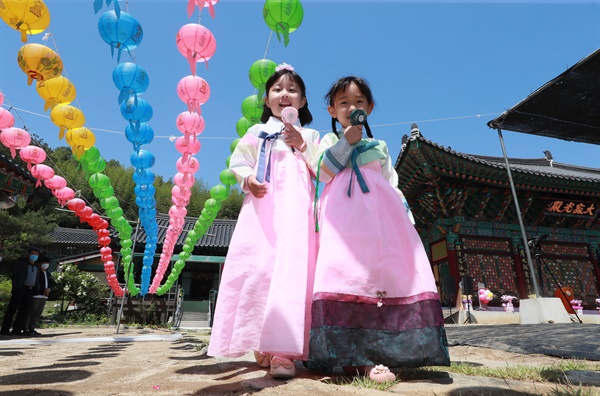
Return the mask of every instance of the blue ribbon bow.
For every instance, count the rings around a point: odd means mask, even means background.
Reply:
[[[352,171],[351,175],[347,194],[351,198],[352,183],[353,175],[356,174],[356,177],[362,192],[367,193],[370,191],[366,183],[357,163],[357,160],[360,154],[365,152],[370,149],[377,146],[380,143],[377,141],[373,141],[364,145],[355,147],[353,150],[351,159],[352,167]]]
[[[266,170],[266,175],[265,173],[266,147],[267,141],[272,140],[276,140],[281,133],[278,132],[271,134],[261,131],[258,136],[261,139],[265,139],[261,147],[261,150],[259,158],[257,173],[257,180],[261,183],[265,180],[270,183],[271,156],[271,150],[269,150],[269,157]]]

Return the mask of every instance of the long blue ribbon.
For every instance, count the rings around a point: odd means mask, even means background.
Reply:
[[[351,196],[353,175],[356,174],[356,177],[362,192],[366,193],[370,192],[362,174],[357,163],[357,160],[360,154],[365,152],[370,149],[377,146],[380,143],[377,141],[373,141],[364,145],[356,147],[353,149],[351,161],[352,165],[352,171],[349,183],[348,191],[347,193],[350,198]]]
[[[259,158],[257,173],[257,179],[261,184],[265,180],[270,183],[271,156],[271,150],[269,150],[269,157],[266,170],[266,175],[265,173],[266,147],[267,141],[272,140],[276,140],[281,133],[278,132],[271,134],[261,131],[258,136],[259,138],[264,139],[264,141],[261,147],[261,150]]]

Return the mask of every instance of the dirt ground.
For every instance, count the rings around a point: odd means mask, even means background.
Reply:
[[[122,327],[117,335],[115,327],[75,327],[48,329],[39,329],[44,335],[30,338],[0,336],[0,394],[5,395],[203,395],[280,395],[284,396],[383,395],[510,395],[545,394],[557,385],[519,383],[488,378],[442,374],[439,379],[426,379],[399,383],[385,392],[336,384],[337,372],[330,378],[306,370],[298,362],[296,378],[288,381],[273,380],[265,369],[260,369],[249,355],[236,359],[215,359],[205,355],[208,335],[194,331],[174,331]],[[492,367],[501,367],[514,364],[551,365],[562,359],[541,355],[523,355],[484,348],[464,346],[455,346],[450,349],[452,361]]]

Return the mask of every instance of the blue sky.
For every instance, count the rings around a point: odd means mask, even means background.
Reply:
[[[204,62],[198,64],[198,74],[210,83],[211,97],[201,110],[207,126],[201,136],[200,171],[195,175],[211,186],[219,183],[218,174],[224,169],[231,142],[237,137],[235,125],[240,116],[242,100],[256,92],[247,76],[251,64],[262,57],[292,64],[304,79],[307,86],[309,107],[314,117],[313,128],[326,133],[331,125],[323,97],[334,80],[345,75],[359,75],[369,80],[377,104],[369,120],[375,137],[387,141],[393,160],[398,156],[402,135],[410,133],[410,123],[417,122],[425,138],[464,153],[503,156],[497,134],[485,124],[600,46],[600,1],[594,1],[418,1],[302,1],[305,16],[302,25],[290,35],[290,43],[286,48],[267,27],[262,16],[263,1],[221,1],[215,5],[216,18],[212,19],[205,8],[200,23],[210,29],[217,41],[217,48],[206,69]],[[49,46],[60,54],[65,67],[63,75],[73,82],[77,90],[77,99],[73,104],[86,114],[86,125],[96,134],[96,145],[105,159],[116,159],[128,167],[132,147],[123,134],[127,123],[121,116],[111,75],[117,61],[98,33],[97,24],[100,15],[113,7],[105,6],[98,14],[94,13],[92,1],[47,0],[51,17]],[[121,5],[142,24],[144,39],[135,52],[135,62],[148,72],[151,84],[144,96],[153,108],[154,116],[149,122],[155,132],[155,140],[145,148],[155,154],[157,161],[151,170],[169,180],[176,172],[175,162],[181,156],[167,137],[181,135],[175,125],[176,115],[188,109],[175,93],[178,81],[191,73],[187,62],[174,45],[176,33],[185,23],[198,23],[198,10],[188,19],[185,0],[131,0]],[[58,129],[43,111],[43,102],[16,63],[17,52],[22,45],[19,34],[2,22],[0,26],[0,89],[6,97],[5,104],[17,108],[26,126],[53,147],[67,144],[58,139]],[[541,158],[544,150],[551,150],[555,161],[596,168],[600,168],[600,146],[570,142],[506,131],[504,137],[509,158]],[[44,43],[40,34],[29,37],[29,43]],[[131,61],[125,52],[120,61]],[[18,119],[15,126],[22,127],[24,123]]]

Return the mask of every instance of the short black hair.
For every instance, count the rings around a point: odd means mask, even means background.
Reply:
[[[30,246],[27,251],[28,255],[29,254],[33,251],[37,251],[38,253],[42,253],[42,250],[41,249],[36,247],[32,247]]]
[[[267,81],[265,85],[265,97],[268,97],[269,91],[275,83],[281,76],[286,76],[296,82],[300,89],[302,98],[306,98],[306,87],[304,81],[294,70],[282,69],[273,73]],[[310,124],[312,122],[313,118],[308,108],[308,101],[307,99],[304,106],[298,110],[299,119],[302,126]],[[273,114],[270,108],[266,105],[266,101],[263,105],[263,112],[261,118],[261,123],[266,123]]]
[[[325,96],[325,99],[329,106],[333,106],[335,98],[340,92],[346,92],[349,86],[353,83],[359,88],[369,104],[375,104],[374,98],[371,90],[366,80],[360,77],[354,76],[347,76],[339,79],[333,84]],[[339,137],[339,135],[336,129],[337,118],[332,117],[332,130],[334,134]],[[367,137],[373,138],[368,123],[364,124],[367,133]]]
[[[50,259],[49,257],[44,255],[45,256],[40,256],[37,261],[39,263],[50,263]]]

